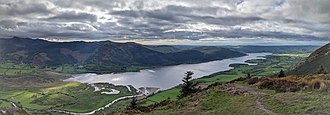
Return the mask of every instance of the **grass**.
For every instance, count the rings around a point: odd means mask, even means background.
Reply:
[[[103,90],[95,92],[93,87],[88,86],[90,85],[73,82],[74,83],[68,83],[64,85],[48,88],[39,89],[31,90],[32,89],[26,90],[0,90],[0,98],[12,100],[14,102],[29,110],[41,110],[46,109],[51,107],[56,109],[69,111],[74,112],[88,112],[94,110],[103,106],[122,96],[132,95],[136,94],[135,93],[134,89],[131,93],[125,86],[116,86],[108,84],[97,84],[98,87],[101,87],[115,89],[120,91],[120,93],[112,95],[101,94],[102,91],[106,91],[108,90]]]
[[[110,107],[101,111],[96,112],[95,114],[98,115],[109,115],[109,114],[111,115],[112,112],[116,112],[124,110],[130,105],[131,101],[131,99],[127,99],[125,100],[119,101],[116,103],[115,103]]]
[[[86,68],[82,67],[75,66],[71,65],[64,65],[56,67],[46,68],[42,68],[34,67],[23,64],[18,64],[10,62],[1,62],[0,65],[0,75],[5,75],[9,76],[11,75],[26,74],[39,71],[53,71],[61,73],[85,73],[89,71]]]
[[[295,57],[306,57],[310,55],[310,53],[305,53],[301,54],[277,54],[275,55],[282,56]]]
[[[259,95],[255,96],[247,94],[239,95],[234,95],[230,93],[221,91],[216,87],[197,93],[190,97],[185,98],[153,108],[151,112],[142,114],[147,114],[168,115],[189,114],[212,115],[217,115],[221,114],[226,115],[262,115],[267,114],[259,108],[261,107],[256,105],[256,100],[258,99],[262,106],[266,109],[280,115],[301,115],[330,114],[330,96],[328,91],[305,91],[293,92],[279,93],[272,90],[264,89],[259,89],[252,86],[255,91],[260,92],[267,93],[264,95]]]
[[[108,71],[113,69],[115,70],[119,68],[123,69],[119,71],[127,72],[125,71],[132,72],[136,72],[143,69],[147,69],[147,67],[137,66],[130,66],[125,68],[119,67],[112,67],[111,65],[111,68],[102,68],[106,70],[103,71],[99,70],[88,69],[88,67],[81,66],[75,65],[67,65],[67,64],[59,66],[54,67],[42,68],[34,67],[23,64],[19,64],[11,62],[0,62],[0,75],[12,76],[20,74],[24,75],[25,74],[41,71],[52,71],[60,73],[70,74],[87,73],[95,73],[93,72],[100,73],[113,73],[113,71]]]
[[[223,114],[228,115],[232,114],[243,115],[262,114],[263,113],[259,110],[254,108],[255,99],[249,95],[242,95],[234,96],[231,94],[219,91],[212,89],[214,90],[209,91],[203,98],[202,102],[201,103],[201,113],[206,114]]]
[[[20,93],[20,94],[15,96],[11,98],[12,100],[13,101],[26,108],[30,109],[39,110],[48,108],[50,106],[45,106],[31,103],[34,101],[34,100],[39,98],[43,96],[37,93],[26,91],[27,92]]]
[[[141,102],[142,107],[143,106],[147,106],[153,104],[157,102],[160,102],[164,100],[165,99],[176,100],[178,95],[180,94],[180,88],[178,87],[174,87],[176,88],[172,88],[168,90],[158,92],[158,93],[149,97],[148,98],[148,99]]]
[[[75,66],[69,65],[61,65],[63,66],[56,67],[54,71],[56,72],[65,73],[85,73],[89,71],[86,69],[87,68]]]
[[[52,94],[47,94],[46,96],[42,96],[42,97],[37,99],[32,102],[39,105],[48,106],[60,106],[64,104],[68,104],[76,102],[76,99],[73,97],[72,96],[60,93],[56,93]]]
[[[231,81],[238,78],[243,77],[245,77],[248,71],[249,71],[253,69],[253,66],[245,65],[236,65],[235,64],[236,68],[225,72],[221,72],[214,75],[207,76],[199,79],[195,79],[194,81],[199,83],[206,84],[212,84],[218,82],[226,82]]]
[[[277,93],[272,95],[266,96],[262,98],[265,105],[274,111],[281,114],[294,114],[298,115],[305,114],[326,114],[330,113],[330,95],[326,92],[321,92],[317,91],[309,92],[301,91],[303,92],[299,92]]]
[[[38,69],[27,66],[23,64],[17,64],[10,62],[1,62],[0,65],[0,75],[11,75],[24,74],[31,73],[37,70]]]
[[[134,93],[128,91],[128,89],[124,86],[115,86],[111,85],[101,84],[107,88],[112,88],[121,91],[120,93],[115,95],[111,95],[101,94],[102,90],[100,91],[94,92],[94,88],[90,88],[86,90],[86,87],[84,91],[71,91],[72,94],[76,97],[77,101],[75,104],[62,107],[61,107],[58,109],[64,110],[76,112],[88,112],[101,107],[109,103],[118,98],[123,96],[134,95]],[[82,90],[84,89],[80,89],[78,90]],[[100,84],[99,85],[100,87]]]
[[[6,108],[12,107],[12,104],[10,102],[0,101],[0,107],[8,107]]]
[[[149,113],[144,113],[142,114],[159,115],[176,115],[181,114],[212,115],[262,115],[266,113],[264,113],[258,109],[254,108],[255,100],[256,99],[251,96],[247,95],[234,95],[214,89],[212,89],[196,94],[192,97],[187,97],[164,106],[158,107]]]
[[[68,92],[69,89],[71,89],[81,86],[81,83],[75,82],[71,82],[69,83],[68,83],[64,85],[53,87],[45,89],[43,89],[44,93],[53,92],[60,92],[61,91],[65,93]]]

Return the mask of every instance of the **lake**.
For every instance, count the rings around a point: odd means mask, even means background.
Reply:
[[[168,89],[182,83],[182,79],[186,71],[194,71],[193,79],[198,78],[209,75],[216,72],[225,71],[232,69],[233,68],[228,66],[231,64],[247,64],[251,65],[251,63],[246,63],[245,61],[253,59],[264,59],[263,57],[272,54],[270,53],[248,53],[248,55],[246,56],[236,58],[232,58],[221,60],[201,63],[195,64],[184,64],[171,66],[167,66],[158,68],[142,70],[138,72],[127,72],[115,74],[105,74],[99,75],[91,73],[83,74],[79,74],[73,75],[73,77],[63,81],[74,81],[84,83],[109,83],[117,85],[131,85],[136,88],[143,87],[156,87],[162,90]]]

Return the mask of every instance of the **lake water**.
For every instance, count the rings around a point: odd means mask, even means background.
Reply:
[[[237,63],[242,64],[251,64],[244,61],[255,59],[264,59],[263,57],[267,55],[271,55],[271,53],[248,53],[248,55],[246,56],[221,60],[195,64],[185,64],[170,66],[162,67],[158,68],[141,70],[140,72],[129,72],[114,74],[105,74],[99,75],[90,73],[86,74],[81,74],[73,75],[73,77],[63,81],[74,81],[84,83],[109,83],[117,85],[131,85],[136,88],[143,87],[156,87],[162,90],[168,89],[182,83],[182,79],[186,71],[193,71],[194,73],[193,78],[198,78],[209,75],[216,72],[225,71],[232,69],[233,68],[228,65]]]

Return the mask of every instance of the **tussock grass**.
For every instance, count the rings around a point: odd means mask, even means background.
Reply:
[[[275,90],[278,92],[294,92],[302,90],[312,90],[325,91],[329,91],[330,89],[330,75],[328,74],[316,74],[318,75],[299,76],[290,76],[279,78],[268,78],[258,79],[254,78],[245,80],[248,81],[249,84],[255,84],[260,88],[265,88]]]

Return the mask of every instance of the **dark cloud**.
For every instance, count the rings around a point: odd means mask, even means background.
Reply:
[[[48,6],[49,4],[49,2],[45,2],[41,3],[37,2],[29,2],[22,0],[20,1],[15,2],[13,1],[8,3],[4,3],[0,4],[0,8],[2,13],[0,13],[0,14],[4,14],[10,16],[20,16],[33,15],[31,16],[38,15],[46,15],[51,14],[53,9]]]
[[[241,21],[244,21],[244,16],[243,18],[239,17],[228,17],[219,18],[211,16],[202,16],[206,14],[206,13],[210,15],[214,15],[217,13],[216,12],[225,10],[228,11],[228,10],[222,8],[208,7],[201,8],[197,7],[188,7],[180,6],[170,5],[160,9],[150,10],[134,10],[114,11],[109,14],[116,15],[118,15],[124,17],[140,18],[147,19],[151,19],[151,18],[155,19],[168,21],[174,23],[185,23],[188,21],[203,21],[207,22],[210,21],[210,23],[214,23],[218,22],[216,20],[224,21],[222,22],[229,21],[232,19],[237,19]],[[247,20],[245,21],[253,21],[250,19],[246,18]],[[224,24],[226,23],[221,23]]]
[[[281,40],[329,40],[330,34],[330,24],[329,1],[317,0],[313,1],[307,0],[265,0],[261,1],[251,0],[202,0],[204,1],[188,0],[181,1],[175,0],[106,0],[102,1],[98,0],[81,0],[77,1],[57,0],[45,0],[41,1],[29,0],[0,0],[0,37],[8,37],[15,36],[41,38],[54,38],[66,40],[71,39],[89,40],[98,39],[130,39],[134,40],[139,39],[157,40],[162,39],[171,39],[175,40],[179,39],[202,40],[210,38],[221,38],[237,40],[248,38],[272,39]]]
[[[202,16],[190,16],[190,19],[193,20],[194,20],[210,24],[223,25],[233,26],[242,24],[247,23],[252,23],[256,21],[259,21],[264,20],[262,18],[258,17],[239,17],[235,16],[221,17]]]
[[[1,20],[0,23],[0,27],[3,29],[16,29],[17,27],[17,22],[12,20]]]
[[[87,13],[83,13],[72,11],[70,12],[65,12],[52,17],[45,19],[48,20],[63,21],[78,21],[87,22],[85,21],[90,22],[96,22],[97,20],[97,16],[93,14]]]

